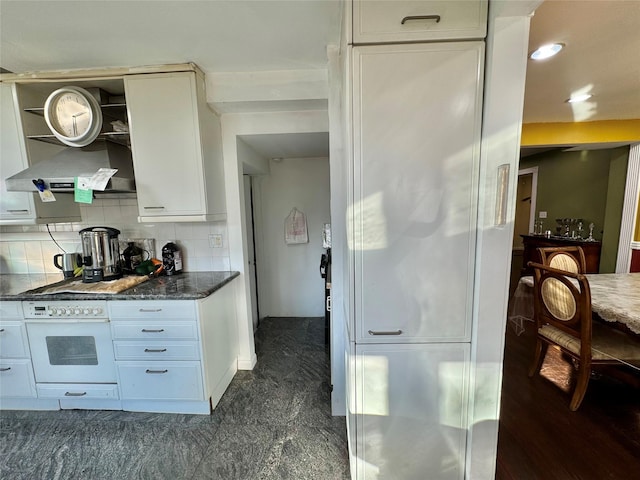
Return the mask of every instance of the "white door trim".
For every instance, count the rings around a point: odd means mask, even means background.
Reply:
[[[538,166],[523,169],[518,170],[518,176],[529,174],[532,174],[531,201],[530,211],[529,228],[529,232],[534,232],[534,225],[536,218],[536,209],[537,193],[538,171]]]
[[[630,147],[627,170],[627,176],[626,180],[624,202],[621,221],[617,260],[616,265],[616,273],[628,273],[630,269],[631,255],[631,246],[635,229],[635,222],[640,192],[640,142]]]

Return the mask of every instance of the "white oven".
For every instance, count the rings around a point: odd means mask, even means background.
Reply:
[[[116,371],[106,301],[35,302],[23,302],[23,308],[35,376],[37,384],[92,384],[117,383]]]

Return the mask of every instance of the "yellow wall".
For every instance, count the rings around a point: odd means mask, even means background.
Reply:
[[[521,143],[522,147],[533,146],[566,145],[604,143],[633,143],[640,142],[640,118],[630,120],[616,120],[570,123],[537,123],[523,124]]]

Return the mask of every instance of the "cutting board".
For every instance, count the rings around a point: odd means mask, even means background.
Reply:
[[[59,293],[89,293],[112,294],[116,294],[149,280],[149,276],[128,276],[116,280],[96,282],[94,283],[84,283],[80,280],[73,281],[67,284],[47,287],[37,293],[39,295],[45,295]]]

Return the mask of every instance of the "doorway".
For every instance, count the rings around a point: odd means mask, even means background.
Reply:
[[[512,247],[512,256],[510,286],[510,296],[512,295],[517,285],[523,265],[523,255],[524,249],[521,235],[525,235],[534,231],[535,222],[536,202],[538,167],[519,170],[517,187],[513,242]]]
[[[247,252],[248,256],[247,260],[251,302],[251,315],[254,332],[259,327],[260,318],[258,284],[258,278],[256,262],[256,238],[255,234],[256,212],[254,198],[254,177],[247,174],[243,174],[245,205],[245,223],[247,243]]]
[[[322,244],[323,225],[330,222],[330,203],[329,160],[325,157],[313,158],[277,158],[269,160],[269,173],[245,182],[245,203],[247,210],[247,242],[249,258],[255,252],[255,260],[248,259],[249,267],[255,266],[257,307],[261,319],[267,317],[303,318],[324,317],[325,306],[324,295],[325,284],[319,272],[321,256],[325,251]],[[304,216],[308,239],[299,243],[287,243],[285,236],[285,222],[293,210]],[[249,205],[253,205],[253,222],[250,221]],[[254,249],[250,236],[255,240]],[[253,191],[252,199],[248,192]]]

